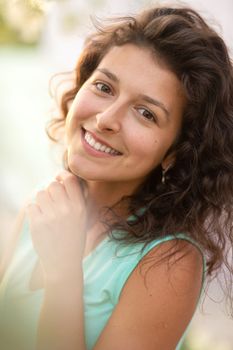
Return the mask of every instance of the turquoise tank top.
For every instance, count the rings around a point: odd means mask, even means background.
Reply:
[[[107,236],[90,254],[83,259],[84,285],[85,325],[85,332],[87,348],[89,350],[93,349],[94,345],[112,313],[114,308],[118,302],[122,289],[128,278],[139,262],[151,249],[163,242],[171,240],[176,237],[169,235],[161,239],[157,239],[153,241],[142,251],[143,243],[123,245]],[[29,229],[27,223],[25,223],[13,258],[0,286],[0,348],[6,350],[35,350],[36,334],[39,314],[43,298],[43,288],[33,291],[29,289],[29,282],[32,271],[37,260],[37,256],[32,244]],[[179,238],[187,240],[196,245],[188,236],[180,233]],[[204,257],[202,262],[205,264]],[[181,344],[183,336],[179,344]]]

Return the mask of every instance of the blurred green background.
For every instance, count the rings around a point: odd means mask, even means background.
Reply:
[[[18,1],[1,1],[0,6],[0,40],[1,44],[7,44],[32,45],[37,43],[42,29],[42,24],[47,5],[46,2],[33,0],[29,1],[20,0]]]
[[[155,1],[95,0],[0,0],[0,153],[1,160],[0,183],[0,254],[8,240],[17,212],[36,187],[41,186],[51,180],[61,166],[60,150],[52,146],[45,133],[45,126],[51,114],[53,103],[49,93],[49,80],[56,73],[72,70],[79,54],[84,37],[92,28],[90,16],[95,15],[103,17],[113,14],[131,13],[142,7],[155,3]],[[187,338],[182,350],[233,350],[233,323],[223,311],[223,303],[210,301],[212,299],[220,301],[222,295],[215,280],[211,285],[209,295],[204,302],[204,313],[198,310],[190,327]],[[187,0],[186,3],[201,11],[204,16],[211,21],[222,34],[231,50],[233,46],[233,26],[232,22],[233,0],[208,0],[204,2],[200,0]]]

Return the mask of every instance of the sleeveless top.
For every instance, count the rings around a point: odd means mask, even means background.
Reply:
[[[142,250],[144,243],[140,243],[123,245],[107,236],[92,252],[83,259],[84,291],[84,297],[85,329],[86,345],[88,350],[93,349],[94,345],[112,313],[114,308],[118,302],[122,289],[128,278],[139,262],[151,249],[160,244],[178,237],[178,238],[187,240],[199,248],[193,240],[184,234],[168,235],[160,239],[156,239],[150,243]],[[37,255],[33,247],[30,235],[28,224],[25,222],[14,256],[3,278],[0,288],[0,348],[6,350],[35,350],[37,328],[40,310],[43,299],[43,289],[38,289],[34,291],[29,289],[29,282],[32,271],[37,260]],[[205,270],[205,260],[203,255],[203,273],[202,290]],[[183,336],[177,348],[178,349],[182,342]]]

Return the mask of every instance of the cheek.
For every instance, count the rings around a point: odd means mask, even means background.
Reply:
[[[83,120],[87,118],[88,116],[92,114],[94,108],[93,107],[93,103],[89,101],[91,101],[89,94],[86,92],[82,92],[76,96],[76,98],[74,101],[73,108],[73,112],[72,114],[74,119]]]
[[[155,152],[158,147],[159,142],[158,141],[158,137],[153,133],[146,133],[144,132],[142,133],[135,131],[129,138],[128,140],[131,145],[131,150],[134,151],[135,155],[139,156],[140,157],[146,157],[151,156]]]
[[[86,93],[79,93],[75,98],[71,106],[67,115],[66,122],[66,130],[67,134],[72,134],[82,121],[86,120],[88,117],[94,113],[94,110],[93,105],[88,97]]]
[[[153,167],[161,163],[167,151],[170,146],[171,142],[170,137],[169,139],[164,135],[162,135],[157,129],[157,132],[150,133],[145,133],[141,134],[137,133],[131,136],[131,150],[134,154],[137,159],[138,163],[143,164],[147,167]],[[137,137],[134,136],[137,135]]]

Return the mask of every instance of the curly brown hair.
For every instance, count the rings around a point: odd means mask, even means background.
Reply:
[[[123,242],[149,242],[158,237],[184,232],[199,243],[205,253],[207,264],[207,274],[213,277],[224,265],[233,275],[232,258],[229,253],[233,242],[232,226],[233,170],[233,70],[226,46],[222,39],[194,10],[184,7],[166,7],[162,6],[146,10],[134,16],[123,17],[110,19],[106,22],[95,21],[96,32],[87,38],[75,70],[74,87],[63,94],[60,107],[61,115],[50,122],[48,132],[52,140],[58,140],[58,132],[64,125],[69,106],[82,85],[91,75],[107,52],[114,46],[121,46],[127,43],[131,43],[141,47],[149,48],[161,62],[176,75],[183,85],[188,102],[183,117],[183,124],[178,138],[169,150],[168,154],[174,152],[176,160],[166,173],[165,185],[161,181],[161,166],[156,167],[134,195],[121,199],[127,201],[131,212],[137,220],[131,221],[120,218],[112,226],[112,235],[115,228],[127,233],[122,236]],[[139,212],[138,208],[146,208],[144,212]]]

